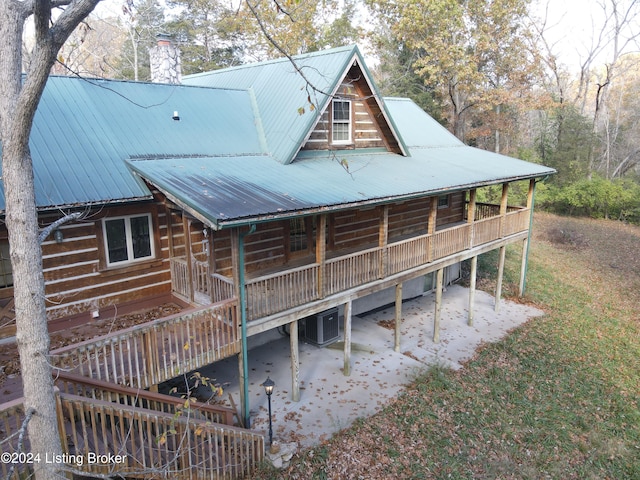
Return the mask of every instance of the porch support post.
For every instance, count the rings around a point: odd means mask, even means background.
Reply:
[[[394,347],[394,352],[400,352],[401,342],[401,327],[402,305],[402,292],[403,284],[399,282],[395,289],[395,324]]]
[[[531,237],[533,222],[534,202],[534,198],[536,182],[535,179],[531,179],[530,181],[527,199],[527,207],[529,210],[528,235],[523,244],[521,267],[520,273],[519,294],[520,298],[524,295],[526,286],[526,276],[528,264],[528,260],[529,246]]]
[[[185,251],[187,271],[187,282],[189,286],[189,301],[193,303],[195,295],[194,294],[194,290],[192,266],[191,230],[191,222],[186,216],[184,211],[182,216],[183,220],[183,229],[185,241]]]
[[[477,270],[477,264],[478,256],[471,257],[470,285],[469,290],[468,322],[468,326],[472,326],[473,324],[474,309],[475,297],[476,284]]]
[[[436,229],[437,216],[438,200],[438,196],[430,197],[430,204],[428,221],[427,230],[427,234],[431,237],[435,233]],[[427,256],[429,263],[433,258],[433,254],[435,246],[432,238],[429,238],[428,245],[428,249]]]
[[[476,189],[471,189],[469,192],[469,200],[467,214],[467,222],[470,226],[469,231],[468,248],[472,248],[474,244],[474,228],[476,205],[476,201],[477,193]]]
[[[381,254],[379,257],[378,278],[383,278],[387,275],[386,268],[388,261],[388,249],[386,248],[388,243],[388,218],[389,206],[384,204],[381,209],[380,215],[379,236],[379,246],[381,250]]]
[[[435,304],[433,338],[434,343],[439,343],[440,337],[440,321],[441,317],[442,295],[443,286],[444,268],[437,269],[436,282],[436,289]]]
[[[498,275],[496,288],[495,303],[494,309],[496,312],[499,310],[499,306],[501,297],[502,286],[505,260],[506,246],[502,246],[500,249],[498,271]]]
[[[247,335],[247,306],[245,286],[244,238],[249,235],[255,232],[256,228],[255,224],[252,224],[249,230],[243,233],[238,228],[234,228],[231,233],[232,259],[232,268],[235,288],[238,293],[241,334],[241,350],[238,355],[239,373],[239,380],[241,407],[243,422],[245,428],[250,428],[249,382]]]
[[[438,205],[438,196],[434,196],[430,198],[430,205],[427,232],[431,236],[436,230],[437,213]]]
[[[290,328],[291,365],[292,381],[292,401],[298,402],[300,398],[299,371],[300,371],[299,362],[299,353],[298,330],[298,321],[296,320],[289,324]]]
[[[344,364],[343,373],[346,377],[351,375],[351,318],[352,303],[350,299],[348,302],[344,304]]]
[[[316,263],[318,264],[317,279],[317,292],[318,298],[324,298],[325,267],[326,259],[326,233],[327,217],[325,213],[318,216],[318,223],[316,231]]]
[[[507,208],[508,202],[508,195],[509,183],[504,183],[502,186],[502,192],[500,208],[500,218],[501,216],[500,225],[500,235],[501,239],[504,236],[506,219]]]

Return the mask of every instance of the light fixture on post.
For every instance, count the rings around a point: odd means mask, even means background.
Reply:
[[[54,232],[54,238],[57,244],[58,243],[62,243],[64,238],[63,233],[60,229],[55,229]]]
[[[269,375],[262,385],[268,398],[268,403],[269,425],[269,443],[271,448],[273,445],[273,437],[272,425],[271,402],[271,396],[273,392],[275,386],[275,382],[269,378]]]

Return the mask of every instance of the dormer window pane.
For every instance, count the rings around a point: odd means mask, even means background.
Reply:
[[[351,102],[347,100],[334,100],[332,104],[333,107],[332,112],[332,143],[351,143]]]

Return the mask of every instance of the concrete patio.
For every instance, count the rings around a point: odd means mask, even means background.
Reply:
[[[291,372],[289,338],[285,335],[249,350],[249,389],[252,429],[267,434],[268,430],[267,398],[261,385],[268,375],[276,384],[272,400],[273,440],[283,444],[294,443],[303,448],[318,444],[349,425],[358,418],[369,416],[381,409],[384,404],[399,393],[421,371],[436,363],[456,369],[473,356],[475,351],[481,344],[498,340],[510,330],[543,313],[536,308],[502,300],[498,312],[494,311],[494,297],[480,290],[475,293],[474,326],[467,326],[468,289],[455,285],[444,291],[439,344],[433,342],[433,320],[435,295],[430,293],[403,303],[400,353],[394,352],[394,331],[379,324],[387,320],[393,326],[394,306],[352,319],[351,375],[347,377],[342,372],[344,362],[343,341],[323,348],[300,341],[300,402],[291,400]],[[234,357],[201,370],[202,374],[214,379],[224,387],[224,394],[221,400],[230,405],[228,398],[230,394],[239,408],[238,364]]]

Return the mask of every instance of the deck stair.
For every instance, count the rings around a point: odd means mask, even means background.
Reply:
[[[62,373],[56,376],[56,395],[58,419],[64,454],[73,469],[89,474],[122,475],[128,478],[217,479],[234,479],[246,477],[264,457],[264,437],[257,433],[233,426],[235,412],[228,408],[118,385],[72,374]],[[0,412],[0,428],[3,437],[18,430],[25,412],[20,401],[5,405]],[[0,444],[0,452],[17,452],[17,435]],[[19,464],[10,478],[20,479],[29,472],[28,464]],[[2,478],[7,478],[9,464],[2,464]],[[22,451],[29,452],[27,440]]]

